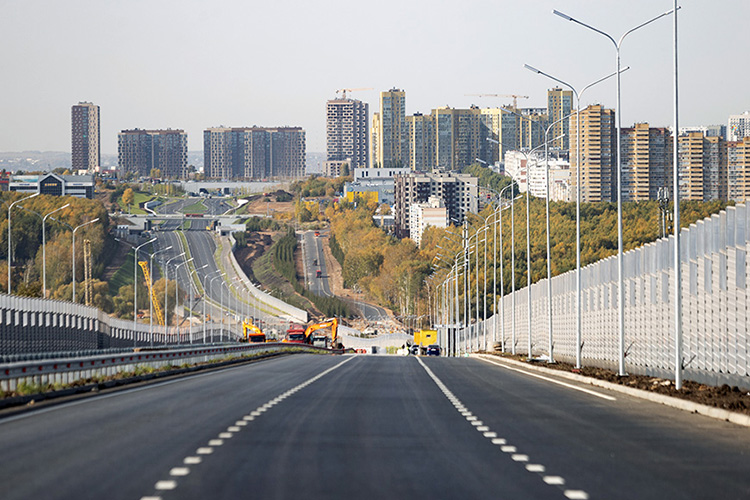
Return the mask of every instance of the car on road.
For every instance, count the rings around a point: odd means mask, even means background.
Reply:
[[[419,345],[417,344],[413,345],[409,348],[409,354],[413,355],[417,355],[421,354],[421,350]]]
[[[439,345],[435,344],[433,344],[428,346],[426,350],[426,354],[429,356],[440,356],[441,349]]]

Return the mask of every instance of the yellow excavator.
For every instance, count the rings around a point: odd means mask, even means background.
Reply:
[[[305,331],[305,342],[314,346],[328,348],[328,347],[335,348],[337,347],[337,341],[338,318],[331,318],[325,320],[322,322],[309,325]],[[321,334],[313,335],[314,331],[330,327],[331,331],[331,335],[330,340],[327,335]]]
[[[261,330],[258,326],[254,325],[250,319],[245,319],[242,324],[243,328],[243,342],[256,343],[262,343],[266,342],[266,336]]]

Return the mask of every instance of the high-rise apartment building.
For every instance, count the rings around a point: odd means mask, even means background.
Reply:
[[[85,170],[92,172],[98,171],[100,164],[100,106],[87,102],[80,102],[72,106],[71,113],[72,128],[71,132],[72,146],[72,171]]]
[[[435,163],[435,123],[432,115],[423,115],[420,113],[416,113],[406,117],[406,156],[407,160],[406,164],[412,171],[427,172],[431,171]]]
[[[482,131],[482,113],[479,108],[459,109],[448,107],[443,107],[431,110],[435,128],[435,166],[440,169],[446,171],[458,170],[476,162],[476,158],[483,157],[482,143],[484,138]]]
[[[346,98],[326,101],[326,143],[327,161],[339,162],[349,160],[352,168],[365,168],[369,166],[368,104],[355,99]]]
[[[672,182],[671,178],[672,166],[672,143],[670,131],[665,128],[651,128],[648,123],[639,123],[630,128],[622,128],[621,135],[622,172],[622,201],[641,201],[657,199],[658,188],[666,188],[671,192]]]
[[[524,118],[519,119],[518,127],[519,129],[519,147],[526,149],[532,149],[542,144],[544,140],[544,134],[549,122],[546,108],[522,108],[518,110]],[[550,134],[548,138],[553,139],[558,137]],[[550,144],[550,148],[555,147]]]
[[[426,203],[432,196],[441,199],[447,211],[449,220],[458,224],[462,223],[467,212],[478,213],[478,179],[467,174],[425,173],[411,173],[406,175],[395,175],[394,195],[395,199],[393,208],[395,221],[395,232],[397,237],[402,238],[409,237],[410,231],[410,206],[414,203]]]
[[[234,128],[218,127],[204,130],[204,169],[206,177],[216,179],[262,179],[276,177],[290,178],[303,177],[305,170],[305,131],[298,127],[282,127],[278,128],[248,127]]]
[[[745,203],[750,201],[750,137],[745,137],[738,141],[732,141],[727,143],[727,164],[728,186],[728,199]]]
[[[370,130],[370,168],[382,167],[381,154],[379,149],[380,145],[380,112],[373,112],[372,122]]]
[[[394,88],[380,93],[380,107],[378,141],[378,159],[381,167],[386,168],[400,167],[406,165],[405,150],[406,131],[405,120],[406,100],[405,91]]]
[[[570,142],[569,125],[570,121],[562,118],[571,115],[572,109],[573,93],[569,90],[564,90],[557,87],[548,90],[547,99],[548,104],[547,109],[547,116],[550,124],[553,124],[552,128],[549,133],[550,138],[557,138],[564,134],[564,137],[556,140],[551,143],[551,147],[559,149],[568,150]]]
[[[152,168],[160,170],[162,177],[172,178],[185,177],[187,173],[187,134],[182,130],[146,130],[134,129],[132,130],[124,130],[118,134],[118,170],[123,173],[134,172],[142,176],[150,176]]]
[[[737,115],[730,115],[727,128],[727,141],[738,141],[745,137],[750,136],[750,110]]]
[[[692,132],[685,135],[680,136],[678,140],[678,162],[680,185],[680,199],[689,200],[708,201],[718,199],[727,199],[727,143],[722,137],[706,137],[702,132]]]
[[[575,113],[569,119],[571,185],[574,189],[571,198],[576,199],[577,179],[577,171],[581,168],[581,199],[585,202],[612,201],[616,200],[617,191],[616,180],[616,133],[615,112],[600,105],[591,105],[581,111],[580,121],[581,127],[581,148],[582,162],[577,157],[577,118]]]

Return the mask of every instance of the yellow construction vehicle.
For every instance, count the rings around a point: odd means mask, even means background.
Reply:
[[[160,303],[151,283],[150,274],[147,261],[138,261],[139,264],[143,271],[145,280],[148,287],[149,291],[151,297],[156,318],[158,324],[163,325],[165,324],[164,319],[164,315],[162,311]]]
[[[262,332],[260,328],[253,324],[250,319],[245,319],[242,324],[243,328],[243,341],[253,343],[262,343],[266,342],[266,335]]]
[[[337,340],[338,318],[331,318],[322,322],[309,325],[305,331],[305,342],[319,347],[326,347],[337,348]],[[330,327],[331,331],[331,338],[324,334],[313,335],[314,331]]]

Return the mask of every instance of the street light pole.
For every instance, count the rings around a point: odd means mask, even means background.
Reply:
[[[135,331],[137,320],[137,285],[138,281],[137,277],[138,273],[138,253],[141,247],[154,242],[158,239],[156,237],[136,247],[134,253],[134,317],[133,315],[134,331]],[[75,303],[75,231],[74,229],[73,242],[73,284],[74,288],[73,297]],[[82,227],[82,225],[77,227]]]
[[[679,120],[678,97],[679,84],[678,77],[678,37],[677,0],[674,0],[673,39],[673,76],[674,80],[673,129],[675,136],[673,142],[673,163],[674,237],[675,241],[674,250],[675,274],[675,304],[674,308],[675,322],[675,388],[679,391],[682,387],[682,309],[680,247],[680,229],[679,194],[678,145]]]
[[[193,289],[194,285],[191,274],[195,273],[196,278],[200,281],[197,271],[204,269],[209,266],[206,264],[199,268],[194,269],[189,273],[190,291],[189,290],[190,296],[190,313],[189,328],[192,329],[192,321],[194,306],[194,296]],[[205,342],[205,323],[204,325],[204,344]],[[205,305],[204,307],[204,314],[205,312]],[[192,335],[191,337],[191,344],[192,342]]]
[[[169,247],[159,250],[155,252],[150,255],[149,289],[150,305],[150,323],[149,327],[150,337],[150,344],[153,348],[153,301],[154,297],[153,288],[153,260],[154,256],[169,250],[173,247],[170,245]]]
[[[622,169],[621,146],[621,65],[620,50],[622,43],[627,35],[651,23],[677,11],[673,9],[657,16],[625,32],[618,41],[607,33],[553,9],[554,14],[566,20],[571,21],[589,29],[605,37],[613,43],[616,55],[616,104],[617,126],[616,143],[617,165],[617,221],[618,243],[618,308],[619,366],[618,375],[626,376],[624,363],[625,351],[624,324],[624,276],[622,199]]]
[[[70,206],[70,203],[56,209],[43,216],[42,221],[42,239],[43,261],[43,286],[42,290],[43,298],[47,298],[46,275],[46,219],[53,214]]]
[[[12,285],[11,279],[12,257],[12,247],[11,242],[12,238],[11,223],[11,213],[13,206],[14,206],[22,201],[38,196],[40,193],[37,192],[27,197],[22,198],[13,202],[9,205],[8,212],[8,256],[7,260],[8,270],[8,294],[11,295]]]
[[[169,265],[171,261],[184,256],[187,252],[183,252],[182,254],[175,256],[171,258],[166,261],[164,269],[165,289],[164,313],[165,335],[165,343],[166,343],[168,332],[169,332],[168,321],[169,314],[168,313],[168,271]],[[175,295],[178,293],[176,291]]]
[[[75,233],[78,229],[93,223],[99,221],[99,218],[96,218],[88,222],[82,224],[74,228],[72,232],[72,275],[73,279],[72,281],[73,291],[72,289],[73,297],[73,302],[76,303],[76,269],[75,262],[76,264],[75,253]],[[151,242],[156,240],[155,237]]]
[[[204,345],[207,339],[206,332],[206,303],[208,298],[208,294],[207,281],[210,286],[210,280],[208,280],[208,277],[221,271],[217,270],[209,273],[204,274],[203,285],[204,294],[203,299],[203,329]]]
[[[581,99],[586,90],[616,75],[614,72],[587,85],[579,92],[573,86],[562,80],[529,65],[525,64],[525,68],[531,71],[544,76],[571,89],[576,98],[576,160],[577,164],[576,175],[576,300],[576,368],[581,369],[582,329],[582,312],[581,303],[582,295],[581,272],[580,218],[582,166],[581,153],[581,129],[580,125]],[[550,362],[553,362],[552,354],[551,325],[551,291],[548,290],[550,303]],[[548,254],[549,252],[549,212],[547,216],[548,240]],[[545,134],[545,143],[548,131],[556,122],[549,126]],[[548,262],[548,277],[551,277],[550,267]],[[630,67],[626,67],[619,72],[627,71]],[[547,176],[549,176],[549,169],[547,165]],[[548,181],[546,189],[550,187]]]
[[[193,256],[191,258],[175,266],[175,275],[176,289],[175,293],[176,307],[177,312],[176,315],[177,326],[178,344],[180,343],[181,326],[182,320],[177,320],[177,316],[179,316],[179,299],[178,272],[181,267],[195,260]],[[188,280],[190,280],[190,273],[188,273]],[[192,336],[189,342],[192,343]],[[184,317],[184,313],[182,316]]]

